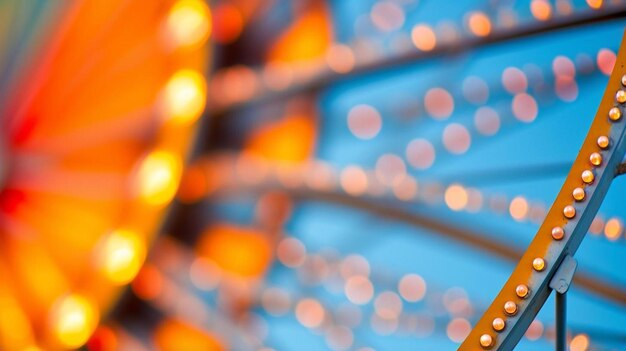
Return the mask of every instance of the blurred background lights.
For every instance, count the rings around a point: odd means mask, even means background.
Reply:
[[[351,108],[348,114],[348,126],[351,132],[358,138],[366,140],[374,138],[380,131],[382,127],[382,119],[380,114],[376,109],[371,106],[362,104],[363,105],[358,105]]]
[[[429,51],[433,50],[436,46],[437,42],[436,35],[430,26],[424,24],[420,24],[413,27],[411,34],[412,41],[416,48],[423,51]]]
[[[191,124],[200,116],[204,109],[206,101],[206,94],[207,90],[205,78],[199,73],[195,71],[185,69],[175,73],[165,87],[164,94],[164,114],[166,118],[180,124]]]
[[[166,26],[173,40],[177,45],[184,46],[189,46],[198,45],[205,41],[210,35],[212,26],[210,9],[204,1],[198,0],[179,0],[171,9],[166,21]]]
[[[491,21],[487,15],[482,12],[474,12],[469,15],[468,20],[468,26],[470,31],[475,35],[481,37],[485,37],[491,33],[492,26]]]
[[[465,208],[468,202],[468,194],[465,188],[458,184],[452,184],[446,189],[444,197],[446,205],[451,209],[455,211],[459,211]]]
[[[116,284],[126,284],[130,282],[138,272],[143,262],[146,252],[146,248],[145,244],[138,234],[130,230],[124,229],[119,229],[112,232],[105,237],[98,252],[98,260],[99,266],[107,278]]]
[[[171,201],[176,192],[181,174],[182,163],[178,156],[166,151],[153,151],[144,158],[139,168],[137,176],[137,181],[139,193],[141,198],[150,204],[159,206],[164,205]]]
[[[50,324],[53,331],[54,335],[62,347],[74,349],[79,347],[86,343],[92,332],[97,325],[99,316],[96,307],[88,300],[84,297],[75,294],[71,294],[58,300],[51,310],[51,315]]]

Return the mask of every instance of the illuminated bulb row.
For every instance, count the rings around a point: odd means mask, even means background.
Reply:
[[[513,301],[507,301],[504,305],[504,313],[512,317],[518,313],[518,305]],[[479,340],[480,345],[485,349],[490,348],[494,345],[494,338],[488,334],[482,334]],[[532,262],[533,271],[540,272],[545,271],[547,264],[542,257],[537,257]],[[525,284],[521,284],[516,287],[515,293],[521,299],[527,298],[530,294],[530,289]],[[590,170],[584,170],[581,175],[581,179],[585,186],[593,183],[595,178],[594,173]],[[572,196],[575,201],[580,202],[584,200],[586,195],[584,187],[577,187],[572,191]],[[608,116],[611,121],[616,122],[620,120],[622,116],[621,110],[617,107],[613,107],[608,111]],[[599,167],[602,163],[602,155],[598,152],[593,152],[589,157],[589,163],[594,167]],[[507,326],[503,318],[495,318],[492,323],[493,329],[497,332],[501,332]],[[559,241],[562,240],[565,234],[563,227],[554,227],[551,232],[552,239]],[[572,205],[566,205],[563,210],[563,215],[568,219],[573,219],[576,215],[576,208]],[[607,136],[600,136],[596,142],[599,148],[604,150],[608,148],[609,144],[609,140]],[[616,103],[622,104],[626,103],[626,92],[620,89],[615,96]],[[621,78],[622,85],[626,87],[626,75]]]
[[[94,251],[94,266],[114,285],[123,285],[129,283],[137,274],[144,260],[146,253],[146,245],[143,238],[133,230],[119,229],[105,235]],[[88,298],[77,293],[72,293],[58,299],[50,312],[50,321],[53,333],[58,343],[64,348],[78,348],[86,342],[98,323],[99,313],[96,303]],[[147,204],[161,206],[167,204],[174,197],[183,162],[171,151],[152,151],[139,163],[135,178],[135,189],[139,197]],[[180,125],[187,125],[194,122],[200,115],[205,106],[206,84],[201,74],[191,70],[182,70],[175,73],[163,89],[163,114],[166,119]],[[166,20],[166,27],[168,34],[174,45],[181,47],[199,45],[206,40],[210,32],[210,14],[208,6],[201,0],[180,0],[171,9]]]

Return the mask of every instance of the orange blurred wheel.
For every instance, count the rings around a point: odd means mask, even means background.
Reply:
[[[144,260],[147,247],[160,223],[167,205],[176,193],[184,159],[193,138],[194,125],[204,109],[206,86],[203,71],[206,55],[203,45],[210,34],[211,18],[208,6],[200,0],[136,0],[84,1],[55,3],[12,0],[0,3],[0,17],[10,19],[0,39],[0,65],[4,65],[0,93],[2,115],[2,176],[0,180],[0,281],[0,350],[70,349],[82,346],[120,293],[120,288],[134,278]]]

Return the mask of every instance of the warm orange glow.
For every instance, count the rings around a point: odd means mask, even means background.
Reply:
[[[507,67],[503,73],[502,77],[502,81],[503,85],[508,92],[512,94],[522,93],[526,91],[528,85],[526,75],[519,69],[515,67]]]
[[[188,203],[193,203],[198,201],[208,194],[208,182],[206,174],[202,166],[200,165],[190,165],[185,171],[182,177],[177,195],[181,202]]]
[[[530,7],[532,15],[537,19],[541,21],[545,21],[552,17],[552,5],[546,0],[532,0]]]
[[[444,197],[445,202],[447,206],[451,209],[455,211],[459,211],[465,208],[468,202],[468,194],[465,188],[458,184],[453,184],[448,187],[445,192]]]
[[[185,69],[176,72],[168,82],[164,90],[164,108],[163,113],[165,119],[170,120],[178,124],[190,124],[194,122],[199,118],[203,111],[206,103],[207,86],[204,77],[199,73],[192,70]]]
[[[530,325],[525,334],[525,337],[529,339],[530,340],[538,340],[542,336],[544,329],[543,323],[538,320],[534,320]]]
[[[304,161],[309,158],[313,152],[316,134],[316,128],[314,119],[307,116],[299,115],[292,115],[264,126],[254,132],[247,143],[246,148],[251,154],[268,160],[292,163],[296,163]]]
[[[605,236],[610,240],[614,241],[618,239],[622,236],[623,232],[624,229],[623,224],[618,218],[610,218],[606,223],[604,230]]]
[[[538,112],[538,105],[535,99],[530,95],[526,93],[521,93],[514,96],[512,104],[512,110],[515,117],[520,121],[528,123],[534,121],[537,116]]]
[[[406,156],[409,163],[414,167],[418,169],[426,169],[432,166],[435,160],[435,150],[432,144],[426,139],[413,139],[408,145],[406,149]]]
[[[367,140],[371,139],[377,136],[382,127],[382,118],[379,112],[373,107],[369,105],[361,104],[353,107],[349,110],[347,122],[349,130],[357,137],[360,139]]]
[[[20,306],[18,301],[14,297],[15,292],[9,290],[7,277],[1,272],[2,281],[4,282],[2,287],[0,287],[0,306],[2,312],[0,314],[0,349],[7,350],[18,350],[33,342],[33,332],[27,316]]]
[[[322,2],[312,2],[310,8],[305,11],[277,41],[270,50],[269,61],[276,62],[289,62],[306,61],[321,57],[325,54],[331,41],[331,30],[327,10]]]
[[[225,348],[220,340],[210,333],[202,330],[185,322],[173,319],[167,319],[158,326],[154,334],[154,342],[160,351],[200,350],[209,351],[223,351]]]
[[[119,350],[118,340],[115,331],[111,328],[107,326],[101,325],[94,332],[87,344],[87,349],[91,351],[114,351]]]
[[[306,327],[311,328],[315,328],[320,326],[324,320],[326,313],[323,306],[316,300],[310,298],[306,298],[299,301],[295,309],[295,314],[297,319],[300,323]]]
[[[306,251],[305,247],[301,241],[292,237],[288,237],[281,240],[276,250],[277,257],[283,265],[290,267],[297,267],[303,264],[305,259]]]
[[[616,54],[612,50],[604,48],[599,51],[597,55],[597,64],[600,71],[605,75],[609,76],[613,70],[616,60]]]
[[[437,41],[436,36],[434,32],[430,26],[422,24],[413,27],[411,34],[411,38],[413,43],[419,50],[426,51],[430,51],[434,49],[436,45]]]
[[[398,285],[398,290],[400,294],[406,301],[411,302],[415,302],[419,301],[423,299],[426,293],[427,286],[425,280],[420,276],[416,274],[406,274],[400,281]]]
[[[587,335],[583,334],[578,334],[580,335],[577,335],[571,340],[570,345],[570,350],[573,351],[585,351],[588,349],[589,345],[589,338]]]
[[[501,122],[500,121],[500,117],[497,111],[490,107],[484,106],[476,110],[474,118],[474,124],[479,133],[489,136],[494,135],[499,131]]]
[[[446,333],[449,339],[456,343],[459,343],[465,339],[469,333],[471,329],[470,322],[463,318],[455,318],[448,324],[446,329]]]
[[[473,34],[477,36],[484,37],[491,33],[492,25],[490,20],[488,16],[481,12],[474,12],[469,15],[468,22],[468,26],[470,30]]]
[[[139,168],[136,181],[141,198],[149,204],[160,206],[164,205],[171,201],[177,190],[182,167],[182,162],[179,157],[172,153],[163,151],[154,151],[147,156],[142,162]]]
[[[470,148],[471,144],[471,135],[466,127],[458,123],[451,123],[444,128],[442,139],[444,147],[450,152],[457,155],[464,154]]]
[[[523,196],[518,196],[513,199],[510,204],[509,209],[510,214],[516,221],[520,221],[524,220],[527,216],[529,211],[529,206],[527,201]]]
[[[341,186],[345,192],[351,195],[356,196],[363,194],[367,189],[368,185],[368,181],[366,173],[360,167],[356,166],[348,166],[341,172],[340,179]]]
[[[130,230],[124,229],[118,229],[107,235],[103,240],[98,249],[97,256],[98,267],[110,281],[118,285],[128,284],[138,272],[144,260],[146,253],[146,246],[142,238],[136,233]]]
[[[209,7],[204,1],[198,0],[179,0],[171,9],[166,21],[166,26],[173,41],[176,45],[183,46],[189,46],[198,45],[204,42],[209,37],[211,30],[211,15]]]
[[[372,8],[370,15],[371,20],[376,27],[382,31],[387,32],[393,31],[399,29],[403,26],[405,19],[405,14],[403,8],[399,5],[392,1],[386,1],[377,1]]]
[[[381,316],[385,319],[397,319],[402,311],[403,306],[400,297],[394,292],[390,291],[386,291],[379,294],[374,301],[374,307],[377,315]]]
[[[586,0],[587,3],[589,7],[593,9],[597,9],[601,8],[603,4],[603,0]]]
[[[242,31],[244,26],[244,19],[242,13],[235,5],[228,2],[219,2],[213,9],[213,39],[222,44],[228,44],[233,42],[238,38]]]
[[[65,348],[77,348],[86,343],[92,332],[98,323],[99,315],[97,310],[93,303],[80,295],[71,294],[62,298],[53,307],[50,316],[50,326],[58,342]]]
[[[237,276],[250,277],[257,277],[264,273],[271,262],[272,256],[272,251],[266,234],[255,230],[236,226],[231,224],[218,224],[210,227],[205,231],[198,244],[198,254],[213,262],[226,272]]]
[[[326,61],[330,69],[338,73],[347,73],[353,69],[355,64],[355,57],[353,52],[351,48],[345,45],[339,44],[334,44],[330,46],[330,47],[326,55]]]
[[[428,90],[424,98],[424,106],[427,112],[433,117],[437,119],[445,119],[449,117],[452,113],[454,109],[454,100],[452,96],[446,89],[437,87],[432,89]]]
[[[163,277],[161,272],[157,268],[150,264],[146,264],[139,272],[131,285],[133,292],[140,298],[146,300],[152,300],[159,296],[163,289]]]
[[[373,296],[374,292],[374,288],[372,283],[366,276],[362,275],[357,275],[349,277],[346,281],[345,286],[345,294],[349,301],[353,303],[358,305],[362,305],[366,304],[370,302]]]

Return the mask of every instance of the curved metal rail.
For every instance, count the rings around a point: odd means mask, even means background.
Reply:
[[[603,200],[626,152],[626,141],[624,137],[626,126],[623,115],[626,111],[626,35],[622,41],[615,65],[597,113],[584,142],[562,188],[535,237],[502,289],[458,350],[467,351],[494,349],[499,350],[513,350],[534,319],[552,291],[549,284],[564,259],[576,252]],[[559,130],[554,130],[554,136],[558,138]]]

